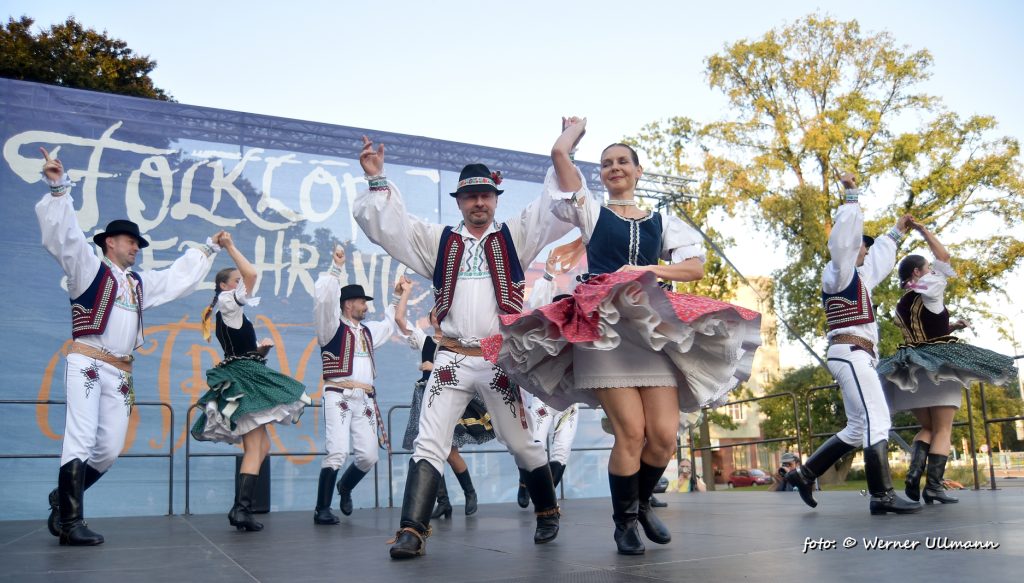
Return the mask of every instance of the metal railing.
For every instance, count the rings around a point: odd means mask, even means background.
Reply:
[[[191,476],[190,465],[191,458],[198,457],[241,457],[238,452],[206,452],[192,453],[190,445],[192,439],[190,429],[192,412],[198,407],[198,403],[190,406],[186,414],[185,432],[186,436],[185,443],[185,482],[184,486],[185,496],[185,515],[190,515],[190,480]],[[283,452],[270,452],[267,456],[287,456],[291,455],[302,456],[327,456],[327,451],[305,452],[296,453],[296,452],[285,451]],[[377,464],[374,464],[374,488],[375,508],[380,508],[379,488],[378,484],[379,472]],[[322,408],[323,404],[314,402],[305,406],[305,409],[316,408]]]
[[[981,403],[981,410],[986,440],[990,479],[990,490],[997,490],[996,482],[995,467],[993,458],[992,443],[989,425],[996,423],[1002,423],[1018,421],[1024,421],[1024,415],[1006,417],[988,418],[987,411],[987,402],[985,392],[985,383],[979,383],[979,388]],[[1012,358],[1018,360],[1024,359],[1024,355],[1017,355]]]
[[[169,403],[157,401],[136,401],[133,406],[154,406],[166,408],[170,417],[168,443],[168,451],[164,453],[121,453],[118,458],[168,458],[168,516],[173,515],[173,491],[174,469],[173,463],[174,433],[174,409]],[[18,399],[0,399],[0,405],[66,405],[66,400],[40,400]],[[60,459],[62,454],[14,454],[0,453],[0,459]]]

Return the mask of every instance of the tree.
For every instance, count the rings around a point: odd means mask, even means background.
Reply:
[[[135,54],[124,41],[108,37],[106,31],[100,33],[91,28],[86,29],[72,17],[34,35],[31,30],[34,20],[26,16],[16,20],[11,16],[5,28],[0,28],[0,76],[9,78],[168,101],[174,101],[164,90],[155,86],[149,75],[158,64],[155,60]]]
[[[841,22],[827,16],[811,15],[786,27],[770,30],[761,39],[736,41],[705,60],[709,86],[725,93],[729,106],[726,118],[703,123],[682,116],[650,123],[633,139],[659,170],[698,177],[699,205],[715,205],[731,216],[741,213],[776,241],[788,264],[776,272],[776,310],[789,322],[797,336],[819,335],[825,328],[819,297],[819,273],[828,259],[827,242],[831,217],[843,200],[837,172],[854,170],[874,204],[883,203],[880,215],[866,224],[867,233],[883,233],[901,213],[912,213],[941,237],[981,219],[987,225],[1013,226],[1024,219],[1019,143],[1013,138],[995,136],[996,119],[984,115],[964,118],[943,108],[940,100],[919,90],[933,62],[930,52],[899,46],[889,33],[864,33],[856,21]],[[1002,290],[1006,275],[1021,264],[1024,242],[989,228],[966,235],[950,246],[960,277],[950,282],[946,302],[962,312],[987,313],[977,294]],[[881,314],[890,314],[901,292],[891,280],[878,288],[873,296]],[[891,353],[901,337],[889,318],[882,318],[882,353]],[[922,244],[904,242],[901,255]]]

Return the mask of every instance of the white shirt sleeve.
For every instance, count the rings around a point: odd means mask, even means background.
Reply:
[[[551,303],[555,293],[555,282],[552,280],[550,281],[542,277],[535,280],[528,302],[528,309],[535,309],[545,305]]]
[[[679,263],[691,258],[697,258],[703,263],[707,260],[703,237],[692,227],[676,216],[664,214],[661,259],[675,263]]]
[[[922,297],[924,305],[931,313],[940,313],[945,309],[944,300],[944,293],[947,286],[947,278],[955,276],[955,272],[949,264],[935,259],[932,263],[932,271],[919,279],[913,286],[913,290],[919,293]]]
[[[197,286],[209,273],[219,248],[208,239],[205,245],[189,249],[166,269],[137,272],[143,283],[143,310],[156,307],[188,295],[194,291]]]
[[[836,293],[846,288],[852,280],[858,256],[862,245],[863,225],[863,213],[858,203],[848,203],[840,206],[836,213],[828,243],[830,258],[822,274],[822,290],[827,293]]]
[[[314,290],[314,322],[320,346],[325,346],[334,336],[337,332],[340,322],[341,311],[340,304],[341,278],[342,270],[332,263],[328,271],[321,274],[315,283]]]
[[[248,305],[253,307],[258,306],[260,302],[260,298],[256,297],[249,297],[243,281],[239,282],[238,286],[233,290],[221,292],[218,296],[217,308],[220,312],[225,325],[233,329],[239,329],[243,323],[243,306]]]
[[[388,341],[398,328],[395,319],[395,306],[389,304],[385,310],[383,319],[378,321],[364,322],[361,324],[369,330],[373,340],[373,344],[375,349],[380,347]]]
[[[389,182],[389,191],[363,191],[357,196],[353,206],[353,215],[357,223],[370,240],[381,247],[397,261],[403,264],[416,273],[428,279],[432,279],[441,234],[444,226],[428,223],[417,217],[407,213],[399,191],[395,185]]]
[[[553,214],[554,199],[565,194],[559,190],[553,167],[548,170],[540,196],[526,207],[518,217],[506,221],[518,256],[523,267],[529,266],[545,246],[565,236],[574,226]]]
[[[421,353],[427,336],[425,331],[418,327],[412,327],[408,335],[402,335],[400,329],[398,332],[408,343],[411,349]]]
[[[100,260],[95,250],[78,225],[70,193],[57,197],[47,194],[36,204],[35,209],[42,235],[42,245],[58,262],[68,279],[68,295],[73,299],[78,297],[87,290],[96,276],[100,266]]]
[[[561,191],[558,185],[557,177],[552,167],[548,172],[545,181],[545,189],[549,189],[552,193],[553,203],[552,211],[557,218],[579,228],[581,233],[584,244],[588,244],[600,215],[601,203],[589,189],[582,173],[577,168],[582,184],[581,189],[575,193]]]
[[[858,269],[867,289],[872,289],[889,277],[895,265],[898,242],[902,236],[894,226],[890,231],[876,237],[874,243],[869,249],[863,266]]]

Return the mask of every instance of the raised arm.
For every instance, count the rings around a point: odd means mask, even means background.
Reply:
[[[341,281],[345,259],[345,253],[343,248],[339,246],[334,249],[332,257],[332,263],[328,270],[320,275],[315,283],[314,290],[314,324],[316,329],[319,345],[324,346],[333,338],[339,326],[341,313],[340,299]]]
[[[399,298],[395,312],[395,322],[399,333],[404,336],[408,336],[410,332],[409,324],[407,318],[407,306],[414,284],[409,278],[403,275],[396,284],[394,289],[395,295]]]
[[[571,117],[567,118],[562,117],[562,133],[553,145],[551,152],[552,163],[557,176],[559,188],[566,192],[576,192],[582,188],[583,182],[580,177],[573,162],[573,154],[577,145],[586,131],[587,118]]]
[[[143,285],[143,310],[149,309],[189,295],[206,277],[211,269],[216,256],[220,248],[211,238],[207,238],[206,243],[189,249],[165,269],[139,272]],[[220,237],[220,233],[213,236]]]
[[[924,239],[933,255],[934,259],[948,265],[950,261],[951,257],[948,251],[945,247],[938,239],[936,235],[932,232],[923,224],[911,219],[909,223],[910,228],[918,231]]]
[[[370,240],[381,247],[396,260],[405,265],[414,272],[428,279],[432,279],[440,237],[444,226],[428,223],[408,213],[398,189],[383,176],[384,145],[374,149],[372,142],[364,135],[364,145],[360,157],[360,162],[369,184],[369,190],[358,195],[353,205],[353,215],[358,225]]]
[[[253,292],[256,282],[257,276],[257,272],[254,267],[234,244],[230,233],[223,231],[214,238],[214,243],[216,243],[226,250],[234,262],[240,274],[241,278],[246,290]]]
[[[839,207],[834,217],[828,244],[830,259],[823,273],[822,280],[823,292],[834,293],[842,290],[852,281],[863,240],[863,213],[859,204],[860,193],[853,175],[847,172],[841,179],[846,190],[845,203]]]
[[[68,289],[70,297],[74,298],[79,296],[87,289],[98,272],[100,260],[91,244],[87,240],[77,222],[70,191],[72,184],[64,172],[61,162],[56,159],[51,159],[45,148],[40,148],[44,157],[43,176],[51,191],[36,204],[35,209],[41,232],[43,246],[57,261],[68,278]]]

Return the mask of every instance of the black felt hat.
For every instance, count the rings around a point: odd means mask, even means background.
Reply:
[[[460,193],[493,192],[499,195],[504,192],[496,187],[502,182],[501,173],[497,171],[492,172],[483,164],[478,163],[466,165],[461,172],[456,192],[449,193],[452,197],[456,197]]]
[[[132,221],[121,219],[109,222],[104,232],[97,234],[93,237],[93,241],[102,249],[104,249],[104,242],[107,237],[114,235],[125,234],[133,236],[137,241],[140,249],[145,248],[149,246],[149,242],[141,236],[139,228],[137,224]]]
[[[341,288],[340,295],[340,302],[343,304],[346,300],[355,299],[363,299],[367,301],[372,301],[374,298],[365,295],[362,285],[352,284],[351,285],[347,285]]]
[[[872,237],[868,235],[862,235],[862,241],[864,246],[868,248],[870,248],[873,244],[875,240],[874,237]]]

